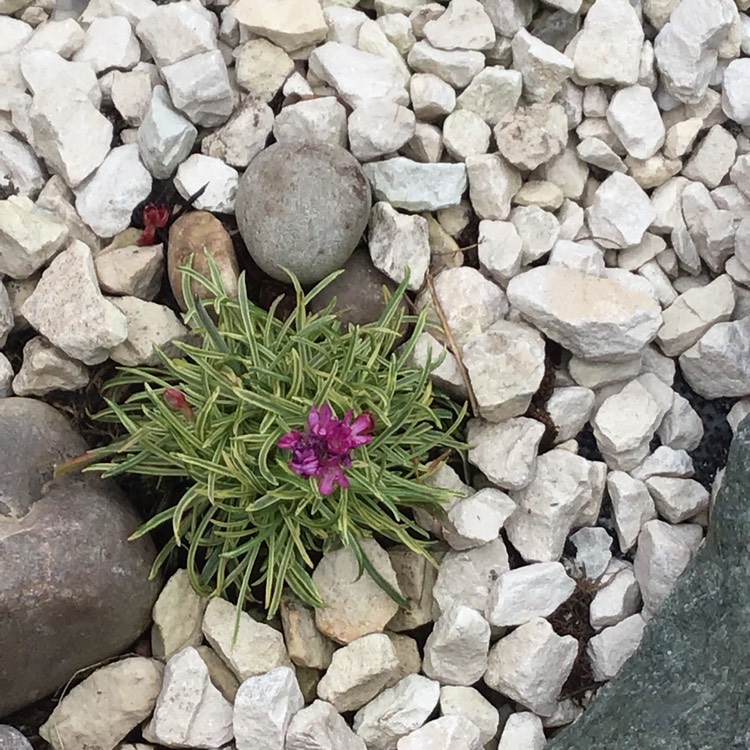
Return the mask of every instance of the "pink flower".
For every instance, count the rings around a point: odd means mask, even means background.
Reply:
[[[337,485],[343,488],[350,486],[343,469],[352,465],[351,453],[354,449],[370,442],[375,424],[374,416],[367,412],[362,413],[352,423],[353,411],[349,410],[343,419],[338,419],[327,402],[320,407],[312,407],[308,416],[305,433],[293,429],[277,441],[278,447],[292,451],[292,457],[289,463],[290,468],[299,476],[317,478],[319,491],[324,495],[331,494]]]
[[[172,388],[167,388],[163,394],[164,399],[170,409],[181,412],[187,421],[192,421],[194,416],[193,411],[187,401],[185,394],[180,390]]]

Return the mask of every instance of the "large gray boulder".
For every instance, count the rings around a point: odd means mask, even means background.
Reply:
[[[712,513],[707,538],[654,620],[646,628],[640,648],[611,683],[601,689],[591,708],[575,723],[547,745],[547,750],[743,750],[750,747],[750,724],[747,717],[750,704],[750,528],[750,419],[744,420],[733,441],[723,484]]]
[[[151,608],[158,593],[159,581],[147,581],[155,550],[149,539],[129,543],[128,538],[141,522],[117,486],[91,475],[70,475],[53,481],[54,464],[84,452],[88,447],[62,414],[41,401],[23,398],[0,399],[0,615],[0,716],[5,716],[40,699],[65,684],[77,670],[121,653],[149,626]]]
[[[235,209],[239,230],[249,253],[260,268],[273,278],[285,282],[289,280],[282,267],[294,272],[303,284],[313,284],[343,266],[360,240],[368,221],[371,201],[369,183],[356,159],[346,149],[317,141],[307,141],[296,143],[277,143],[263,151],[251,161],[239,183]]]

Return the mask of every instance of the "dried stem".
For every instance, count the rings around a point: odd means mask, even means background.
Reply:
[[[462,357],[460,349],[457,345],[446,317],[441,303],[437,295],[432,274],[428,271],[425,277],[426,282],[429,289],[432,301],[446,337],[448,341],[449,348],[455,357],[463,380],[467,390],[468,399],[470,404],[473,417],[479,417],[479,405],[470,380],[469,374]]]

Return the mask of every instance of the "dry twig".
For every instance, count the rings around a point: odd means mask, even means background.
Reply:
[[[463,380],[467,390],[468,397],[473,417],[479,417],[479,405],[471,383],[468,371],[461,355],[460,349],[456,343],[446,317],[441,303],[437,295],[432,274],[428,271],[425,277],[425,280],[430,292],[431,298],[442,327],[448,342],[449,348],[455,357]]]

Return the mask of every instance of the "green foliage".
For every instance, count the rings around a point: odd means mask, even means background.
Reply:
[[[427,485],[424,478],[450,453],[464,458],[466,446],[459,434],[466,411],[430,385],[429,366],[422,371],[407,364],[416,340],[425,327],[425,315],[406,316],[401,305],[406,283],[392,295],[379,321],[343,331],[331,307],[316,315],[308,314],[305,306],[334,276],[305,295],[295,278],[296,311],[285,321],[249,302],[242,277],[237,299],[228,298],[215,265],[209,279],[185,268],[186,324],[193,329],[194,341],[180,345],[182,357],[170,358],[160,351],[158,367],[123,368],[107,387],[131,393],[121,404],[112,399],[97,418],[122,425],[126,435],[92,454],[97,462],[88,468],[110,476],[126,473],[183,480],[184,494],[174,506],[161,510],[134,535],[139,537],[163,525],[171,525],[171,538],[155,560],[154,575],[178,546],[186,546],[189,576],[195,589],[206,595],[223,595],[243,605],[252,599],[251,588],[261,585],[269,617],[276,613],[285,585],[310,606],[324,605],[311,577],[315,555],[342,545],[351,549],[359,562],[392,597],[402,603],[400,595],[373,570],[358,541],[374,534],[401,544],[430,559],[428,534],[412,519],[414,509],[440,516],[450,493]],[[346,473],[351,485],[326,496],[319,494],[315,480],[296,475],[288,466],[289,452],[277,448],[279,438],[292,429],[304,430],[309,410],[327,401],[340,417],[349,409],[372,412],[376,421],[373,441],[353,451],[353,463]],[[169,388],[181,390],[190,406],[181,411],[170,408],[163,394]],[[207,286],[213,298],[209,303],[196,300],[191,291],[191,278]],[[413,327],[407,341],[399,344],[407,323]]]

